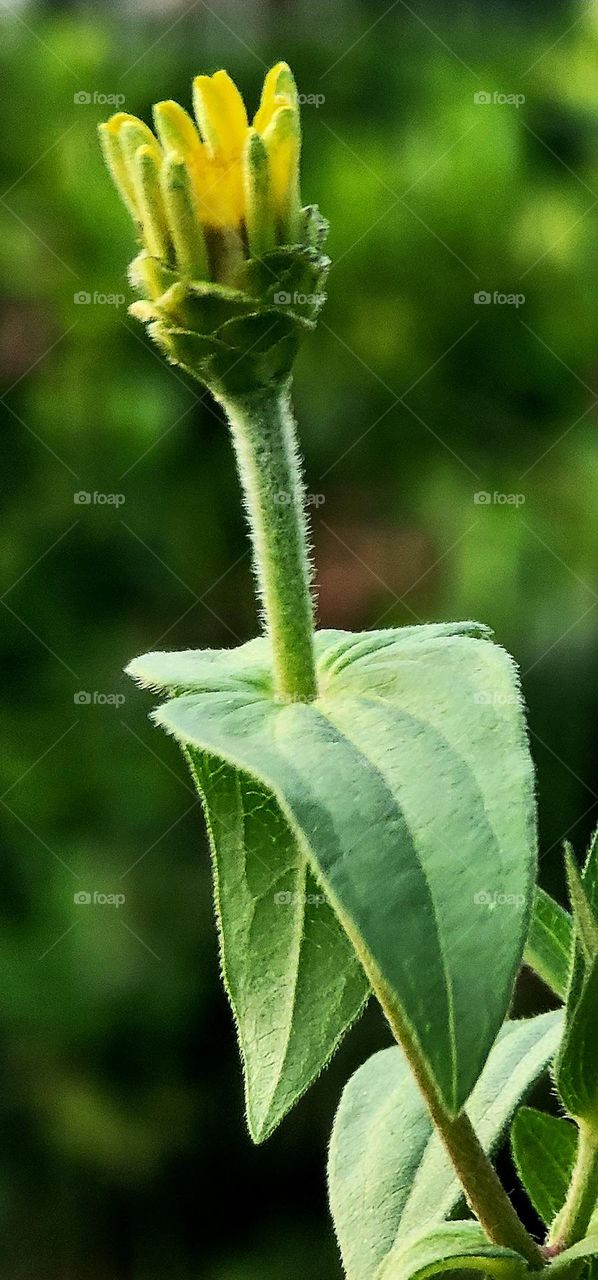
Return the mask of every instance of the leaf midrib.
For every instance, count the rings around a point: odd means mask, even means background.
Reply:
[[[453,1096],[456,1096],[458,1083],[458,1068],[457,1045],[452,981],[447,966],[436,902],[427,872],[413,832],[410,826],[414,852],[427,890],[432,909],[435,935],[440,958],[446,996],[446,1005],[451,1053],[451,1080]],[[343,742],[348,742],[353,750],[367,762],[368,768],[380,778],[391,795],[396,809],[402,814],[399,803],[395,801],[392,783],[380,767],[372,761],[362,748],[346,735],[333,718],[329,711],[318,704],[319,711],[331,725]],[[391,714],[397,710],[383,698],[358,696],[360,702],[367,706],[381,703]],[[412,1026],[411,1031],[418,1043],[420,1042]],[[449,751],[453,750],[447,740],[446,744]],[[427,722],[421,721],[423,726]]]

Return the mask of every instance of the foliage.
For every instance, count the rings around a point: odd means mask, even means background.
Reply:
[[[211,1280],[301,1274],[307,1247],[314,1278],[335,1273],[313,1205],[316,1161],[333,1101],[350,1069],[387,1039],[371,1013],[280,1142],[255,1165],[236,1132],[240,1108],[229,1028],[216,996],[207,857],[197,866],[197,813],[181,818],[177,753],[144,730],[146,699],[131,697],[118,675],[123,655],[156,644],[220,646],[251,635],[255,622],[242,529],[223,425],[162,367],[109,306],[72,307],[73,289],[123,294],[128,235],[95,154],[94,127],[105,108],[72,107],[73,87],[115,89],[125,65],[144,57],[123,82],[129,108],[147,116],[148,65],[165,92],[184,92],[206,38],[215,65],[231,58],[230,38],[215,19],[181,39],[184,23],[147,53],[148,30],[72,14],[25,14],[32,36],[16,20],[1,51],[5,96],[2,262],[9,285],[0,356],[5,390],[38,362],[6,398],[4,430],[6,582],[20,584],[6,599],[4,654],[17,673],[7,690],[3,744],[10,787],[76,718],[79,726],[5,798],[6,907],[3,957],[15,997],[2,1014],[8,1051],[5,1229],[49,1275],[64,1202],[79,1240],[61,1251],[114,1274],[185,1274],[192,1254],[197,1156],[235,1182],[240,1221],[220,1227],[216,1197],[206,1190],[206,1219],[215,1225],[204,1266]],[[324,519],[378,574],[370,573],[319,525],[322,618],[360,629],[388,610],[384,624],[456,616],[483,616],[521,661],[539,771],[544,883],[560,885],[553,844],[572,823],[590,831],[594,763],[589,751],[596,708],[592,577],[597,548],[592,496],[597,455],[591,413],[568,432],[586,406],[597,314],[593,216],[582,217],[595,179],[595,34],[585,21],[547,52],[568,24],[567,14],[505,22],[498,34],[482,8],[467,32],[431,9],[425,19],[497,88],[544,54],[526,81],[534,139],[513,112],[474,113],[468,72],[421,27],[396,11],[392,35],[407,53],[378,75],[389,32],[385,19],[328,77],[326,113],[307,115],[306,193],[317,194],[333,222],[331,300],[317,343],[303,355],[297,384],[312,491],[325,490]],[[348,6],[317,34],[293,20],[282,42],[306,87],[372,22],[368,10],[351,26]],[[557,357],[513,318],[488,308],[476,330],[440,359],[474,319],[471,278],[449,251],[473,260],[482,282],[499,288],[530,267],[525,318]],[[73,913],[73,878],[40,841],[77,869],[83,886],[110,890],[162,832],[167,833],[127,879],[126,923],[162,958],[161,964],[115,919]],[[518,492],[518,477],[531,464],[523,511],[472,508],[473,488]],[[126,491],[125,527],[104,507],[73,508],[73,490]],[[79,687],[122,692],[128,733],[110,707],[72,708]],[[253,1180],[274,1247],[257,1233],[242,1190]],[[444,436],[481,478],[476,482],[413,414]],[[239,45],[239,74],[253,92],[260,69]],[[517,1000],[527,1011],[536,995],[525,978]],[[380,423],[338,463],[339,454],[383,414]],[[392,400],[434,365],[403,405]],[[77,517],[80,525],[28,572]],[[291,1182],[302,1228],[288,1220]],[[31,1199],[44,1201],[30,1240]],[[77,927],[41,963],[38,958],[78,920]],[[396,194],[417,183],[397,207],[377,176]],[[124,1227],[132,1189],[139,1215]],[[44,642],[70,664],[76,679],[42,646]],[[440,157],[472,125],[466,144]],[[364,541],[368,521],[377,547]]]

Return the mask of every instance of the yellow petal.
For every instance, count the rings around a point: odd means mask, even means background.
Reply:
[[[243,220],[244,209],[242,163],[240,158],[228,164],[212,160],[200,171],[192,170],[196,197],[202,222],[206,227],[225,228],[238,228]]]
[[[297,106],[297,91],[293,75],[287,63],[280,61],[267,74],[264,81],[260,104],[253,121],[253,126],[262,134],[270,122],[275,111],[280,106]]]
[[[168,100],[156,104],[153,109],[153,114],[157,135],[165,151],[175,150],[184,155],[197,153],[202,147],[199,135],[195,125],[189,114],[175,101]]]
[[[154,106],[154,118],[156,130],[166,153],[174,152],[185,161],[194,192],[195,198],[202,220],[211,225],[228,225],[236,215],[231,212],[228,186],[223,187],[221,182],[222,170],[215,166],[201,140],[194,122],[185,110],[174,101],[164,101]],[[210,194],[214,190],[214,197],[210,201]]]
[[[114,183],[124,203],[133,219],[137,220],[139,216],[136,199],[133,179],[129,172],[122,150],[119,137],[120,124],[126,116],[122,113],[118,113],[105,123],[99,124],[99,133],[102,150],[105,161]]]
[[[161,175],[161,186],[170,232],[175,248],[177,264],[182,274],[193,280],[206,279],[209,274],[207,253],[202,225],[192,177],[183,157],[172,151],[165,159]]]
[[[300,132],[298,111],[290,106],[277,109],[262,137],[268,152],[274,202],[277,215],[280,221],[283,241],[293,242],[297,234],[300,209],[299,174],[300,144]]]
[[[234,83],[225,71],[218,71],[212,77],[199,76],[194,80],[193,91],[195,113],[202,136],[212,156],[230,161],[241,155],[248,126],[246,110],[240,94]]]
[[[194,101],[195,111],[205,142],[203,152],[206,162],[204,167],[198,166],[195,175],[195,185],[202,222],[208,227],[239,230],[244,218],[244,202],[242,156],[248,129],[245,107],[235,85],[225,72],[218,72],[212,77],[198,76],[194,83]]]
[[[100,126],[100,135],[104,154],[114,181],[134,219],[139,217],[134,168],[134,157],[139,146],[146,144],[159,147],[150,129],[139,119],[130,113],[120,112],[112,116],[105,125]]]
[[[251,257],[260,257],[275,245],[275,236],[276,222],[268,153],[264,141],[255,129],[249,131],[244,157],[245,222],[250,253]]]
[[[170,242],[168,227],[160,185],[160,173],[162,158],[160,150],[155,146],[144,144],[137,149],[133,161],[137,199],[141,215],[145,243],[150,254],[166,262],[169,256]]]
[[[118,126],[118,140],[124,163],[135,193],[135,199],[140,217],[143,218],[143,212],[140,206],[139,199],[138,171],[136,164],[136,158],[140,147],[146,147],[153,155],[155,166],[159,168],[162,156],[161,150],[155,136],[146,124],[132,115],[121,113],[120,122]]]

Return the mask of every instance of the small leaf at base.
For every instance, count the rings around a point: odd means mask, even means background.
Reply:
[[[563,1118],[544,1113],[529,1107],[522,1107],[516,1115],[512,1126],[511,1137],[513,1156],[520,1179],[536,1211],[546,1226],[550,1226],[564,1204],[575,1160],[577,1145],[577,1130],[571,1122]]]
[[[402,1247],[377,1273],[376,1280],[421,1280],[446,1272],[470,1270],[494,1277],[523,1277],[528,1271],[527,1263],[519,1254],[510,1249],[503,1248],[490,1242],[479,1225],[472,1221],[459,1221],[445,1224],[403,1243]]]

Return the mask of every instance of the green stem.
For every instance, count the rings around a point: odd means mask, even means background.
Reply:
[[[491,1240],[498,1245],[515,1250],[526,1259],[532,1269],[540,1269],[545,1261],[540,1248],[528,1233],[518,1216],[477,1136],[469,1117],[465,1112],[454,1118],[449,1115],[439,1096],[422,1054],[380,976],[370,971],[369,975],[374,991],[382,1006],[394,1035],[408,1060],[440,1137],[462,1186],[468,1203]]]
[[[243,397],[225,397],[223,404],[230,422],[250,527],[258,588],[263,607],[265,627],[271,639],[275,694],[282,702],[309,701],[317,696],[314,642],[313,603],[311,593],[304,490],[289,392],[289,383],[280,389],[256,392]]]
[[[550,1232],[549,1244],[561,1244],[568,1247],[578,1242],[585,1236],[598,1199],[598,1133],[595,1126],[580,1120],[577,1157],[565,1204],[555,1220]]]
[[[543,1267],[544,1260],[540,1248],[528,1233],[515,1210],[478,1138],[470,1119],[465,1110],[455,1119],[448,1117],[440,1102],[433,1103],[429,1095],[425,1097],[437,1129],[465,1192],[466,1199],[489,1237],[498,1245],[513,1249],[525,1258],[533,1269]]]

